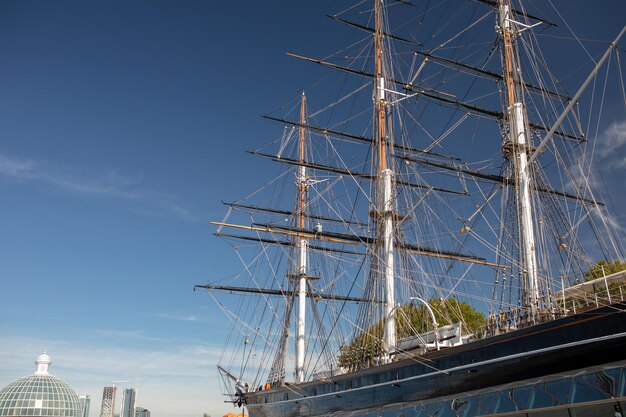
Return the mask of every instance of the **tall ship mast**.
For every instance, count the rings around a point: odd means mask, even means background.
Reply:
[[[378,240],[383,242],[380,252],[381,267],[385,291],[384,301],[385,305],[384,322],[383,350],[382,354],[384,363],[389,363],[391,359],[391,353],[395,351],[397,342],[395,314],[395,294],[394,245],[395,241],[394,232],[394,205],[393,170],[388,165],[388,143],[390,143],[388,132],[388,126],[386,94],[387,89],[383,65],[382,4],[376,0],[375,5],[375,49],[376,65],[374,110],[375,114],[375,131],[374,144],[378,152],[378,169],[376,217],[380,222],[381,233]]]
[[[357,36],[343,49],[322,59],[289,53],[294,59],[321,66],[337,78],[326,91],[317,85],[267,118],[284,126],[281,135],[269,145],[249,152],[286,168],[280,175],[236,202],[227,202],[227,215],[215,224],[215,235],[231,243],[242,270],[232,277],[214,277],[195,287],[206,291],[233,324],[223,359],[217,365],[229,403],[246,409],[250,416],[446,416],[539,415],[548,411],[570,416],[603,411],[619,414],[626,395],[626,272],[623,230],[613,218],[595,179],[594,152],[610,127],[596,111],[616,103],[626,109],[625,90],[596,87],[597,74],[624,85],[619,43],[626,29],[624,25],[598,58],[577,72],[578,83],[566,86],[549,70],[549,60],[540,48],[543,40],[565,39],[550,16],[560,17],[558,10],[538,9],[520,0],[450,0],[416,2],[375,0],[350,6],[330,17]],[[324,105],[314,97],[326,97],[336,96]],[[557,64],[570,65],[565,55]]]
[[[534,219],[532,210],[531,197],[532,170],[528,163],[528,154],[532,149],[532,145],[527,138],[526,128],[528,124],[521,86],[521,71],[516,70],[519,66],[516,58],[519,54],[516,50],[514,39],[515,34],[512,22],[511,6],[509,1],[499,0],[498,4],[500,21],[500,34],[503,45],[503,76],[506,87],[506,111],[508,126],[508,137],[504,145],[504,153],[512,168],[517,186],[515,190],[517,210],[519,214],[519,222],[521,230],[522,252],[521,262],[524,278],[524,288],[523,307],[528,310],[531,321],[535,321],[539,304],[537,259],[535,251]]]

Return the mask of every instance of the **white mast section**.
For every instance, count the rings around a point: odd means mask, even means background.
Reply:
[[[396,351],[396,338],[395,303],[395,285],[394,262],[394,250],[393,221],[392,200],[391,191],[392,171],[389,169],[385,169],[382,174],[383,178],[384,195],[384,211],[383,215],[384,229],[384,261],[385,269],[384,273],[385,291],[385,322],[384,343],[385,347],[384,358],[385,362],[391,361],[390,352]]]
[[[381,215],[383,246],[382,258],[385,296],[384,317],[383,354],[382,362],[387,363],[391,361],[391,353],[395,351],[397,342],[395,314],[395,285],[393,219],[392,170],[387,167],[387,135],[386,120],[385,79],[383,73],[382,17],[382,10],[383,0],[375,0],[375,15],[376,20],[375,41],[376,63],[375,94],[375,116],[377,131],[375,135],[375,142],[379,147],[379,159],[380,179],[378,183],[378,198],[377,205]]]
[[[534,225],[532,211],[530,185],[531,180],[528,165],[528,152],[531,147],[526,134],[527,119],[521,95],[516,90],[515,83],[516,75],[519,70],[514,60],[513,41],[514,31],[511,25],[511,20],[509,4],[505,4],[505,0],[499,0],[500,23],[504,42],[504,49],[505,71],[504,77],[507,85],[509,132],[514,163],[517,188],[516,193],[517,198],[522,242],[523,262],[525,281],[523,306],[529,309],[531,322],[536,316],[539,298],[537,261],[535,247]]]
[[[526,139],[524,110],[522,103],[516,102],[509,110],[509,118],[511,125],[511,137],[517,150],[516,155],[517,160],[518,190],[518,197],[520,204],[522,234],[526,280],[525,302],[530,308],[532,318],[536,315],[539,296],[537,276],[538,276],[535,246],[534,227],[532,212],[530,190],[530,177],[528,168],[527,153],[528,146]]]
[[[298,281],[298,314],[296,338],[296,382],[300,383],[304,382],[305,374],[304,370],[306,339],[305,331],[306,329],[306,303],[307,269],[307,252],[308,242],[304,236],[300,236],[298,243],[299,252],[297,276]],[[306,167],[300,164],[296,185],[299,190],[299,227],[304,230],[305,224],[305,211],[307,180],[306,175]],[[301,163],[304,163],[305,119],[305,106],[306,98],[303,92],[301,104],[301,120],[299,148],[299,158]]]

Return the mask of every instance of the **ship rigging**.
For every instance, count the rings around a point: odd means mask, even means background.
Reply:
[[[548,71],[548,61],[539,49],[538,29],[556,30],[557,24],[511,0],[446,0],[446,10],[425,6],[418,18],[407,18],[413,3],[374,0],[369,9],[362,3],[330,17],[366,36],[323,60],[290,53],[295,59],[319,65],[343,78],[329,90],[341,96],[317,111],[310,111],[311,92],[303,93],[283,114],[264,117],[284,125],[283,135],[268,147],[249,152],[284,166],[287,171],[250,196],[227,204],[227,216],[217,223],[215,234],[230,242],[243,264],[243,272],[227,283],[217,279],[201,286],[233,320],[253,346],[233,356],[244,359],[238,376],[233,362],[220,364],[220,373],[237,386],[232,402],[247,405],[252,415],[321,415],[341,410],[337,397],[354,396],[353,412],[411,401],[433,401],[439,397],[516,381],[515,376],[500,370],[523,361],[534,365],[525,375],[530,380],[547,372],[572,372],[571,362],[595,349],[608,352],[610,343],[624,345],[624,308],[621,275],[612,276],[603,289],[584,285],[583,295],[567,288],[578,288],[597,258],[624,261],[623,233],[608,221],[608,207],[592,188],[591,141],[599,138],[584,125],[602,120],[591,115],[605,98],[589,93],[592,104],[581,104],[589,87],[611,59],[626,29],[622,29],[572,95]],[[442,386],[436,395],[406,390],[423,379]],[[404,18],[403,30],[418,25],[424,38],[397,33],[391,21]],[[218,292],[254,295],[230,305],[217,296]],[[597,309],[595,326],[581,318],[579,309]],[[589,304],[587,289],[595,290],[595,303]],[[265,200],[257,198],[269,189],[278,189]],[[607,353],[607,359],[624,360],[623,355]],[[487,375],[480,384],[470,374]],[[589,368],[600,362],[585,356]],[[623,81],[617,55],[617,79]],[[452,29],[452,23],[466,23],[461,29]],[[373,393],[380,387],[382,401]]]

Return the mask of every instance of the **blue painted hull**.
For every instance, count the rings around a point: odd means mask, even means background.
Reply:
[[[246,393],[246,402],[250,417],[341,416],[364,416],[381,409],[403,404],[429,401],[445,397],[452,398],[473,391],[626,360],[626,303],[622,302],[549,322],[455,347],[357,372],[336,376],[330,381],[321,381],[278,387],[265,391]]]

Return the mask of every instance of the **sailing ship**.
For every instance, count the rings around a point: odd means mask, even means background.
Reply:
[[[561,38],[555,23],[520,0],[456,0],[415,2],[375,0],[355,5],[330,17],[360,35],[339,53],[323,58],[289,54],[339,76],[322,96],[337,94],[328,104],[311,111],[311,90],[282,109],[282,115],[265,116],[284,125],[281,136],[267,147],[250,152],[286,168],[278,176],[240,200],[227,203],[227,215],[216,224],[215,234],[231,244],[243,267],[241,273],[200,285],[233,322],[226,353],[218,366],[227,400],[255,417],[338,416],[440,416],[532,415],[549,407],[556,414],[592,409],[620,412],[626,392],[626,272],[618,271],[624,264],[623,229],[616,225],[599,193],[591,161],[603,120],[596,113],[608,92],[623,95],[623,89],[602,89],[594,80],[598,73],[622,76],[618,57],[611,62],[626,25],[573,94],[548,71],[548,60],[538,45]]]

